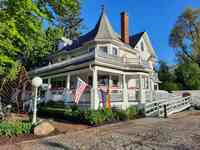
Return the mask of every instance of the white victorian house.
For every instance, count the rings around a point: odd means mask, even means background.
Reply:
[[[100,98],[99,91],[100,88],[105,89],[111,89],[111,107],[119,107],[124,109],[131,105],[145,104],[145,102],[151,100],[147,93],[158,89],[158,85],[159,81],[157,75],[154,70],[154,66],[156,61],[156,55],[147,33],[143,32],[132,35],[129,36],[128,27],[128,16],[126,12],[121,12],[121,35],[117,34],[113,29],[104,10],[103,10],[99,19],[95,27],[89,32],[72,41],[72,44],[63,48],[51,56],[49,65],[33,70],[28,73],[32,76],[30,77],[39,76],[43,79],[43,82],[49,85],[46,94],[45,98],[48,102],[50,100],[57,101],[63,101],[63,89],[68,89],[73,90],[76,86],[77,77],[79,77],[90,85],[81,97],[79,105],[90,107],[93,109],[97,109]],[[68,100],[69,105],[73,103],[73,100]]]

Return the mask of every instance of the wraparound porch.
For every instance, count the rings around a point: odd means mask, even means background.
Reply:
[[[81,69],[76,71],[72,71],[60,74],[48,76],[43,77],[44,83],[48,84],[48,88],[44,96],[45,101],[63,101],[64,97],[64,90],[69,88],[72,92],[76,87],[76,80],[78,76],[87,83],[89,84],[88,88],[86,89],[84,93],[81,97],[79,105],[82,106],[90,107],[97,110],[101,96],[100,91],[99,93],[100,88],[106,91],[109,88],[111,91],[111,106],[120,108],[125,109],[131,105],[136,105],[145,103],[147,99],[145,96],[146,91],[154,90],[154,85],[153,81],[148,73],[136,72],[124,72],[119,70],[113,69],[98,66],[88,67],[90,68]],[[68,103],[69,105],[74,103],[72,96]]]

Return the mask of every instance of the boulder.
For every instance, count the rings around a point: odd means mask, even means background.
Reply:
[[[47,135],[54,131],[55,130],[54,126],[50,123],[46,121],[44,122],[42,122],[37,125],[34,129],[34,135],[41,136]]]

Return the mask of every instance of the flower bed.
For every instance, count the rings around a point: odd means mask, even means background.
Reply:
[[[52,118],[59,119],[63,119],[74,122],[82,123],[90,125],[99,125],[107,123],[129,120],[134,119],[138,116],[138,109],[135,107],[129,107],[126,111],[124,110],[103,110],[105,111],[100,110],[82,109],[79,108],[75,106],[73,106],[66,108],[55,108],[47,106],[41,106],[38,112],[39,116],[47,117]]]

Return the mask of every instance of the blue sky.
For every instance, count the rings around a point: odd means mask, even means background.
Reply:
[[[171,29],[175,23],[178,16],[182,13],[184,9],[190,6],[194,8],[200,7],[200,0],[82,0],[82,7],[81,14],[84,20],[84,25],[85,27],[84,32],[88,31],[94,27],[99,17],[101,10],[101,5],[105,4],[106,11],[109,19],[113,27],[116,32],[120,33],[120,12],[124,11],[124,10],[128,12],[129,16],[129,30],[130,34],[132,34],[143,31],[147,31],[148,33],[154,48],[156,50],[159,60],[165,60],[167,63],[172,64],[176,63],[175,58],[175,54],[173,49],[169,47],[168,43],[168,39],[169,35]]]

